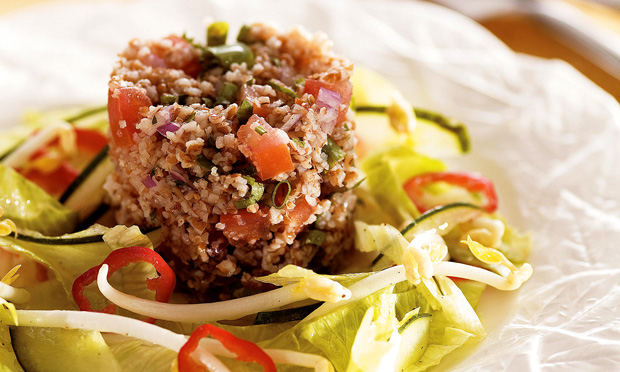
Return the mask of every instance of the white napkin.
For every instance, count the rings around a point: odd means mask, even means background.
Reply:
[[[334,42],[334,48],[361,64],[379,71],[393,81],[416,106],[437,110],[468,123],[473,141],[473,153],[453,163],[465,169],[484,173],[494,180],[500,197],[500,210],[512,224],[531,232],[535,246],[531,258],[536,273],[518,292],[486,291],[480,310],[489,335],[478,347],[450,356],[444,365],[458,371],[591,370],[611,371],[620,369],[620,227],[620,108],[614,99],[563,62],[543,60],[515,54],[480,26],[457,14],[426,3],[398,1],[192,1],[144,0],[127,2],[85,3],[54,3],[27,9],[0,17],[0,100],[3,104],[0,127],[14,126],[24,109],[105,103],[108,77],[117,54],[132,37],[153,38],[184,32],[204,40],[204,26],[214,19],[231,22],[231,31],[246,22],[265,21],[287,28],[300,24],[312,31],[324,31]]]

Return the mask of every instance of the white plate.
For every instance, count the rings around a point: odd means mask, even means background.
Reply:
[[[108,76],[115,57],[131,37],[154,38],[184,31],[203,39],[204,26],[214,19],[229,21],[232,31],[244,22],[267,21],[286,28],[298,23],[313,31],[325,31],[334,42],[335,48],[352,59],[387,75],[415,105],[438,110],[467,122],[473,139],[473,153],[458,162],[461,167],[482,172],[495,180],[500,196],[500,210],[513,224],[532,233],[535,248],[531,258],[536,273],[522,289],[514,293],[488,292],[481,310],[489,334],[479,347],[447,362],[455,370],[619,370],[620,364],[620,229],[620,108],[616,101],[565,63],[538,59],[514,54],[477,24],[454,13],[425,3],[397,1],[277,1],[227,2],[148,0],[127,2],[49,4],[0,17],[0,101],[2,105],[0,128],[13,126],[25,109],[105,103]]]

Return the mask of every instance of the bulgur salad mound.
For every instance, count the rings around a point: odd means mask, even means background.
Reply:
[[[272,273],[289,264],[320,269],[337,266],[340,252],[350,250],[352,243],[352,213],[356,197],[350,189],[356,184],[354,121],[348,110],[352,92],[353,64],[331,52],[329,42],[321,36],[311,36],[298,29],[282,35],[270,26],[256,24],[245,27],[235,43],[201,46],[186,38],[170,36],[157,41],[131,41],[115,66],[109,86],[109,110],[111,130],[110,155],[116,167],[105,186],[116,212],[116,222],[127,225],[162,226],[167,242],[160,249],[170,259],[179,279],[195,292],[215,294],[220,299],[229,298],[236,282],[253,289],[262,286],[252,278]],[[134,106],[140,107],[139,112],[125,112]]]
[[[486,332],[476,310],[486,286],[508,291],[517,289],[532,276],[529,236],[516,232],[498,212],[499,202],[492,179],[475,172],[452,170],[440,158],[465,154],[471,146],[465,124],[436,112],[412,107],[390,83],[374,72],[357,67],[332,52],[327,38],[296,29],[284,34],[262,23],[242,27],[235,41],[228,42],[228,24],[219,21],[208,27],[205,43],[184,36],[169,36],[157,41],[131,41],[113,68],[106,107],[27,114],[25,123],[0,139],[0,295],[0,371],[125,371],[129,372],[254,371],[380,372],[422,371],[437,365],[455,349],[481,341]]]

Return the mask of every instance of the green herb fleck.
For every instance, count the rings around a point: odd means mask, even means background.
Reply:
[[[245,124],[252,115],[253,113],[253,107],[251,103],[246,100],[243,100],[236,113],[236,115],[238,119],[240,124]]]
[[[214,167],[216,167],[212,161],[207,158],[204,154],[198,154],[196,157],[196,162],[200,167],[204,169],[208,172],[210,173]]]
[[[215,137],[211,134],[208,138],[207,141],[208,145],[211,147],[216,147],[216,141]]]
[[[156,164],[151,170],[149,176],[152,180],[153,178],[154,177],[156,173],[159,168]]]
[[[264,191],[264,185],[261,183],[255,181],[253,177],[247,176],[241,176],[246,179],[249,186],[250,186],[249,194],[245,199],[238,200],[233,203],[236,209],[241,209],[246,208],[256,203],[260,200],[263,195]]]
[[[215,22],[208,26],[207,31],[207,46],[217,46],[225,44],[227,39],[228,29],[229,28],[228,23],[224,22]]]
[[[239,88],[234,84],[229,82],[225,82],[220,88],[216,100],[215,105],[229,105],[235,102],[236,98]]]
[[[328,164],[330,168],[334,166],[338,161],[342,160],[346,156],[346,152],[341,149],[331,137],[328,137],[327,143],[322,147],[322,152],[326,154],[328,158]]]
[[[296,138],[292,138],[292,141],[297,144],[298,147],[304,148],[305,146],[305,142],[303,140]]]
[[[300,240],[300,241],[302,245],[311,244],[320,247],[323,243],[325,240],[327,234],[323,231],[317,230],[309,230],[301,235]]]
[[[292,189],[290,184],[289,181],[280,181],[275,187],[272,193],[271,199],[273,206],[277,209],[281,209],[285,206],[287,202]],[[277,192],[281,185],[284,185],[282,184],[287,184],[287,189],[284,200],[280,205],[277,205],[275,200]]]
[[[305,86],[305,78],[299,78],[294,81],[294,85],[295,89],[299,88],[300,87]]]
[[[196,115],[196,112],[195,111],[191,113],[184,121],[186,123],[188,123],[192,121],[192,119],[193,121]]]
[[[152,123],[153,125],[157,124],[157,117],[154,115],[152,119]]]
[[[272,64],[277,67],[281,67],[281,62],[279,58],[275,57],[274,56],[271,60]]]
[[[179,97],[177,95],[165,93],[161,95],[160,100],[161,104],[164,105],[171,105],[177,102]]]
[[[251,86],[255,84],[255,79],[256,78],[252,77],[246,81],[246,85]]]
[[[278,91],[287,95],[292,98],[298,98],[299,96],[291,89],[281,84],[280,84],[273,80],[269,80],[268,85],[270,86],[277,91]]]
[[[203,97],[202,100],[205,106],[209,108],[213,108],[214,107],[214,103],[212,99],[207,97]]]
[[[268,132],[260,125],[256,127],[255,130],[258,134],[262,136],[263,135]]]
[[[237,37],[237,41],[242,42],[248,44],[252,43],[254,40],[250,38],[251,26],[247,25],[243,25],[240,29],[240,30]]]

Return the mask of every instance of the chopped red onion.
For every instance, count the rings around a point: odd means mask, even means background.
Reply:
[[[166,136],[168,132],[176,132],[180,127],[181,126],[173,122],[168,122],[158,127],[157,130],[161,135]]]
[[[157,184],[158,183],[149,176],[148,176],[143,179],[142,180],[143,185],[148,189],[150,189],[156,186]]]
[[[326,107],[327,108],[338,109],[342,101],[342,97],[339,92],[334,91],[321,87],[319,90],[317,98],[317,106],[320,108]]]
[[[289,118],[280,129],[286,132],[287,132],[299,121],[302,116],[301,114],[292,114]]]
[[[182,182],[188,185],[190,185],[189,179],[180,172],[177,168],[174,168],[169,171],[170,176],[174,179],[180,182]]]

